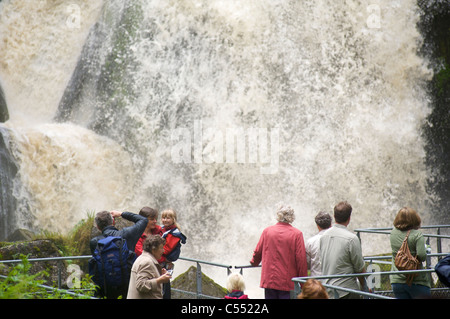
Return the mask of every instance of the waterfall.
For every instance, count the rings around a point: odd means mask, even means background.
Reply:
[[[416,25],[420,17],[414,0],[390,1],[318,1],[230,0],[74,1],[76,10],[70,11],[63,1],[53,1],[35,9],[24,2],[10,0],[1,2],[0,37],[12,45],[0,49],[2,60],[0,72],[10,110],[10,120],[5,124],[15,136],[20,176],[32,213],[39,221],[37,226],[60,230],[71,226],[89,210],[120,209],[135,211],[146,204],[160,209],[171,207],[178,211],[181,228],[188,238],[183,255],[244,265],[250,258],[263,228],[275,222],[275,208],[280,201],[289,204],[296,210],[295,226],[308,238],[316,233],[314,217],[320,209],[330,212],[337,201],[348,200],[355,210],[349,228],[389,227],[399,207],[406,205],[417,208],[426,223],[428,217],[424,144],[421,129],[429,110],[424,84],[432,76],[426,62],[416,54],[422,41]],[[77,11],[82,22],[77,30],[58,27],[57,23],[63,23]],[[388,243],[363,244],[365,254],[389,248]],[[22,20],[31,11],[35,16]]]

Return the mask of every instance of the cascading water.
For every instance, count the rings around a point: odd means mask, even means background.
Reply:
[[[5,125],[16,139],[16,151],[23,191],[18,196],[28,196],[29,212],[37,227],[66,230],[90,210],[119,209],[138,211],[141,206],[148,205],[161,209],[172,207],[178,211],[182,229],[189,239],[182,253],[190,257],[242,265],[248,262],[263,228],[275,222],[274,214],[277,203],[284,202],[294,207],[297,218],[294,223],[308,238],[315,233],[314,217],[320,209],[330,211],[336,202],[347,199],[355,209],[350,228],[390,226],[398,209],[405,204],[414,207],[427,219],[426,171],[421,126],[429,111],[423,84],[431,75],[425,62],[416,55],[421,39],[415,25],[419,18],[414,0],[393,1],[381,0],[375,5],[368,1],[275,1],[271,0],[225,1],[184,0],[144,1],[75,1],[83,23],[78,29],[65,29],[51,23],[68,20],[62,1],[45,2],[33,19],[19,19],[33,11],[28,5],[12,0],[2,2],[0,27],[3,40],[16,45],[0,48],[2,62],[0,70],[10,111],[10,119]],[[389,247],[387,242],[362,244],[366,253],[377,253]],[[31,42],[18,43],[24,34]]]

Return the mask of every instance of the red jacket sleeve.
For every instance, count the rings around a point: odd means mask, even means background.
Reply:
[[[251,260],[250,263],[253,266],[258,266],[260,263],[262,259],[262,250],[264,242],[264,233],[266,232],[263,232],[255,249]]]
[[[140,256],[142,254],[143,248],[143,243],[146,237],[143,233],[142,235],[136,244],[135,249],[136,256]]]
[[[157,261],[160,263],[164,262],[165,261],[166,261],[165,255],[166,257],[176,246],[180,240],[181,239],[177,237],[172,235],[173,234],[168,234],[165,239],[166,239],[166,241],[164,247],[164,252],[162,257]]]

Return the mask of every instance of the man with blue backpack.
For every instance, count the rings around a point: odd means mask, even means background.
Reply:
[[[116,299],[120,297],[126,298],[127,294],[131,268],[136,256],[134,252],[135,246],[146,227],[148,222],[148,218],[129,212],[109,211],[101,211],[96,214],[95,221],[95,225],[103,234],[90,240],[90,248],[93,256],[89,262],[89,273],[97,287],[96,296],[109,299]],[[121,217],[135,223],[133,226],[127,227],[119,230],[114,226],[116,217]]]

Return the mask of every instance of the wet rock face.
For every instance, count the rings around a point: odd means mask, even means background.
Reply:
[[[428,84],[431,112],[424,127],[424,134],[427,141],[426,146],[426,163],[430,170],[430,175],[428,184],[429,192],[435,194],[435,198],[429,208],[433,213],[433,223],[438,224],[446,223],[448,211],[450,204],[450,163],[449,159],[450,149],[450,137],[448,133],[450,129],[450,80],[450,4],[445,1],[430,1],[422,0],[417,2],[422,12],[419,27],[424,39],[421,53],[430,60],[430,64],[434,71],[434,76]]]
[[[1,86],[0,87],[0,123],[2,123],[6,122],[9,118],[9,114],[5,97],[4,92]]]
[[[16,206],[16,200],[12,193],[13,191],[13,181],[18,171],[18,168],[13,157],[12,157],[7,146],[8,140],[8,133],[6,129],[0,126],[0,240],[5,240],[14,230],[9,229],[10,225],[14,225]]]

